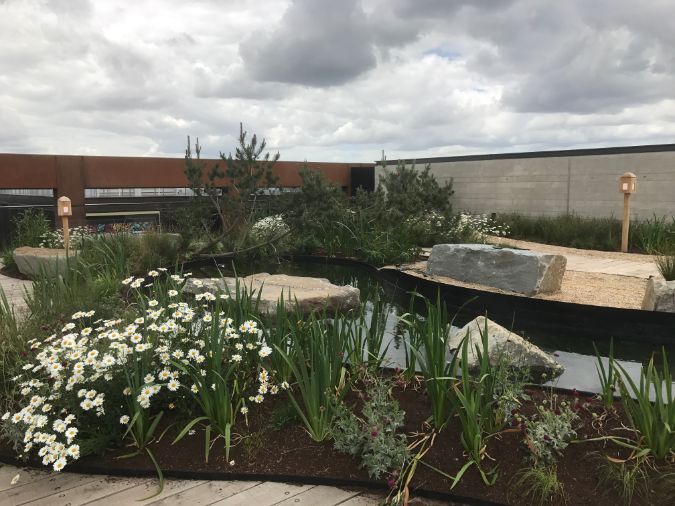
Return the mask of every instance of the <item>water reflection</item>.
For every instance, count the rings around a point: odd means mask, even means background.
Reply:
[[[208,277],[233,276],[235,272],[240,276],[263,272],[301,276],[323,277],[339,285],[349,284],[360,289],[362,299],[365,303],[368,322],[372,317],[374,299],[387,301],[386,308],[388,315],[382,349],[387,349],[385,364],[390,367],[405,367],[408,350],[405,328],[399,317],[410,311],[410,297],[405,291],[388,282],[381,283],[373,272],[358,266],[331,265],[312,262],[238,263],[194,270],[194,275]],[[598,392],[600,387],[597,376],[595,354],[590,340],[548,333],[527,333],[518,329],[518,322],[514,321],[513,331],[545,350],[555,354],[556,360],[565,366],[565,372],[555,380],[546,384],[570,389],[574,388],[584,391]],[[615,360],[634,378],[639,378],[640,370],[654,352],[661,353],[657,345],[616,341],[614,345]],[[605,341],[596,342],[601,355],[608,353],[609,343]],[[669,362],[673,361],[673,350],[669,349]],[[499,322],[508,328],[512,322]],[[422,310],[419,306],[413,310],[417,313]]]

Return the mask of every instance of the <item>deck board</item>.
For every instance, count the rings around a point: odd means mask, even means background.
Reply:
[[[247,481],[167,480],[161,494],[153,496],[157,489],[158,480],[150,478],[131,478],[89,475],[63,472],[59,473],[30,469],[23,469],[7,465],[0,467],[0,506],[83,506],[87,505],[106,506],[124,506],[128,504],[160,506],[274,506],[306,505],[317,506],[376,506],[380,501],[374,496],[332,487],[269,482]],[[17,474],[21,475],[16,485],[11,485],[11,481]]]
[[[292,498],[305,491],[309,490],[314,487],[310,485],[301,485],[270,482],[265,482],[247,490],[243,493],[238,494],[223,500],[213,503],[214,506],[245,506],[249,505],[262,506],[270,506],[281,502],[288,498]]]

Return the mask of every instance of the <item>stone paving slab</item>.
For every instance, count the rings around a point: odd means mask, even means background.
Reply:
[[[28,280],[21,280],[0,274],[0,287],[4,292],[10,304],[14,306],[15,310],[20,311],[24,310],[26,306],[24,298],[27,291],[30,292],[32,289],[32,282]],[[0,261],[0,269],[3,265]]]

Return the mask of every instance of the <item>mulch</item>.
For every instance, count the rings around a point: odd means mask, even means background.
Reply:
[[[251,410],[248,428],[242,423],[234,429],[236,443],[230,453],[231,464],[225,457],[222,440],[216,441],[207,464],[204,459],[204,437],[200,429],[173,445],[174,434],[181,427],[171,429],[160,441],[150,444],[162,470],[180,476],[231,479],[275,477],[316,483],[345,484],[365,484],[386,491],[388,476],[378,481],[371,480],[355,458],[334,450],[331,442],[315,443],[296,421],[278,429],[272,428],[269,422],[275,410],[288,405],[288,399],[278,397]],[[566,499],[546,504],[564,504],[604,506],[621,504],[620,498],[606,487],[599,487],[599,462],[605,457],[626,458],[628,451],[609,441],[584,441],[603,435],[628,435],[619,402],[615,406],[616,411],[608,415],[598,401],[584,395],[558,392],[559,401],[576,402],[585,406],[579,410],[578,442],[570,444],[557,463],[558,477],[564,487]],[[528,504],[513,484],[519,470],[527,467],[526,458],[529,454],[523,440],[523,433],[517,428],[510,428],[488,440],[483,468],[496,471],[498,476],[495,485],[486,486],[473,465],[451,492],[449,479],[427,466],[418,465],[411,486],[411,496],[449,494],[475,504]],[[434,443],[424,458],[424,462],[450,475],[455,475],[468,460],[460,441],[461,427],[456,418],[435,439]],[[86,456],[70,466],[73,470],[102,469],[114,474],[146,474],[155,470],[145,453],[131,458],[118,459],[131,451],[128,447],[108,450],[103,456]],[[394,387],[393,394],[406,414],[404,432],[412,435],[429,431],[426,419],[430,410],[430,404],[423,390],[409,385]],[[529,414],[551,392],[533,387],[528,392],[532,399],[521,406],[520,413]],[[5,446],[0,449],[0,457],[13,458],[11,449]],[[361,400],[351,392],[346,401],[358,405]],[[164,417],[167,425],[173,421],[170,414]]]

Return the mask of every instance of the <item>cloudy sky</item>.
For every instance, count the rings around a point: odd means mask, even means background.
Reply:
[[[199,136],[205,156],[232,151],[240,120],[248,130],[263,135],[284,160],[373,162],[384,149],[390,158],[675,142],[675,3],[666,0],[403,0],[0,0],[0,152],[158,156],[182,156],[187,135]]]

